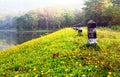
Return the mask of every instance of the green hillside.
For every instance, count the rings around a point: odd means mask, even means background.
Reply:
[[[13,47],[6,50],[0,51],[0,77],[120,77],[120,32],[110,30],[101,28],[102,29],[97,29],[97,41],[98,43],[96,48],[88,46],[87,43],[87,31],[85,27],[81,36],[78,35],[76,31],[71,28],[66,28],[45,36],[40,37],[40,38],[29,41],[19,45]]]

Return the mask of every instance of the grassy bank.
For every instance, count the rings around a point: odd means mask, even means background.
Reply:
[[[96,48],[90,47],[87,44],[87,32],[86,28],[84,28],[82,36],[79,36],[76,31],[70,28],[66,28],[53,33],[24,43],[0,52],[0,77],[2,76],[3,77],[120,77],[120,72],[119,74],[120,68],[120,32],[104,29],[98,29],[97,32],[97,40],[98,44]]]

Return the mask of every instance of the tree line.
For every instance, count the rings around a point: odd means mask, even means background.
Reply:
[[[120,1],[118,0],[86,0],[84,6],[85,4],[85,7],[81,9],[67,9],[55,7],[49,8],[42,8],[31,10],[25,14],[21,16],[17,17],[14,17],[12,21],[17,29],[18,30],[28,30],[45,29],[57,29],[66,27],[70,27],[74,25],[75,24],[81,23],[85,26],[88,21],[88,20],[92,19],[92,20],[96,21],[98,26],[111,27],[111,26],[120,25],[120,7]]]
[[[2,17],[0,20],[0,29],[15,29],[16,28],[14,23],[15,21],[13,16],[7,16],[3,19]]]
[[[16,22],[16,26],[18,30],[29,30],[44,29],[56,29],[65,27],[69,27],[75,24],[76,23],[81,22],[82,18],[81,19],[82,14],[81,10],[65,9],[60,8],[56,7],[52,8],[42,8],[29,11],[28,13],[22,16],[18,17],[15,18]]]
[[[87,20],[92,19],[96,21],[99,26],[107,26],[120,25],[120,0],[89,0],[85,2],[85,6],[87,7],[83,8],[83,9],[85,13],[84,17],[85,16],[86,17],[85,21],[89,21]]]

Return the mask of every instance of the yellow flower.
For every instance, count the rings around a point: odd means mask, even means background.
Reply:
[[[34,66],[33,71],[36,71],[37,70],[36,66]]]
[[[75,75],[71,74],[70,74],[71,77]]]
[[[82,65],[83,64],[79,64],[80,68]]]
[[[51,71],[49,68],[48,73]]]
[[[15,77],[18,77],[18,75],[15,75]]]
[[[36,74],[35,77],[38,77],[38,74]]]
[[[74,55],[74,53],[71,54]]]
[[[90,62],[87,63],[90,64]]]
[[[41,76],[42,75],[45,73],[41,72]]]
[[[76,62],[76,66],[77,65],[80,63]]]
[[[75,58],[75,56],[72,57]]]
[[[4,72],[3,75],[5,74]]]
[[[95,66],[96,69],[98,66]]]
[[[29,69],[29,72],[33,70],[31,69]]]
[[[109,75],[113,74],[111,73],[113,72],[108,72]]]
[[[101,64],[104,64],[106,62],[101,62]]]
[[[44,73],[44,74],[48,74],[48,71]]]
[[[66,76],[67,77],[69,77],[67,73]]]
[[[107,77],[112,77],[109,75],[107,75]]]
[[[66,73],[68,70],[69,69],[65,69]]]
[[[41,73],[42,76],[44,74],[42,70]]]

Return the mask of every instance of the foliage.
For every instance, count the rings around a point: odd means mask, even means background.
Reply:
[[[86,20],[85,22],[86,22],[91,19],[96,21],[98,25],[103,26],[107,26],[108,24],[108,20],[109,18],[102,15],[104,9],[107,8],[107,7],[112,5],[112,3],[108,0],[89,0],[85,2],[86,7],[84,8]],[[106,21],[106,19],[107,19],[107,20]]]
[[[120,32],[114,31],[107,29],[102,28],[97,30],[97,37],[98,35],[97,42],[97,46],[96,48],[88,46],[87,45],[87,31],[85,27],[83,30],[83,32],[81,36],[78,35],[77,31],[74,30],[70,28],[65,28],[53,33],[24,43],[13,47],[6,50],[1,51],[0,54],[0,76],[3,77],[52,77],[50,76],[55,77],[55,76],[62,77],[120,77],[120,72],[119,74],[120,68],[120,38]]]
[[[120,11],[120,4],[119,6],[120,2],[119,0],[87,0],[85,3],[86,7],[84,8],[85,14],[86,20],[85,18],[85,23],[89,20],[91,19],[96,21],[98,25],[103,26],[109,26],[120,25],[120,21],[119,23],[120,19],[120,13],[119,15]]]
[[[3,19],[0,19],[0,29],[15,29],[14,21],[14,17],[12,16],[7,16]]]
[[[65,20],[65,24],[70,26],[74,24],[75,20],[75,17],[73,12],[72,11],[69,11],[65,12],[63,16],[64,16]]]
[[[110,17],[111,22],[110,20],[109,25],[116,25],[120,24],[119,20],[120,22],[120,6],[115,6],[117,5],[113,6],[109,6],[108,8],[104,9],[103,15],[108,17],[109,19]]]
[[[35,30],[37,28],[38,22],[38,18],[34,13],[33,15],[25,14],[26,15],[16,18],[16,26],[17,30]]]
[[[70,9],[56,8],[52,7],[54,8],[41,8],[29,11],[28,13],[22,16],[17,18],[16,21],[17,29],[20,30],[24,30],[28,29],[30,30],[34,28],[34,29],[56,29],[65,27],[69,26],[73,26],[74,23],[75,25],[76,20],[79,21],[78,23],[82,21],[83,20],[79,20],[79,18],[77,16],[79,15],[80,18],[82,16],[81,12],[76,12],[80,10],[79,9],[75,10]],[[33,27],[33,28],[29,28],[29,27]],[[35,17],[32,16],[35,15]],[[76,14],[78,15],[75,15]]]
[[[112,26],[111,29],[115,30],[120,31],[120,26],[114,25],[116,26]]]
[[[35,9],[31,10],[25,14],[21,16],[17,17],[14,17],[6,16],[5,20],[0,20],[0,27],[1,29],[6,28],[16,28],[14,27],[16,26],[17,30],[29,30],[46,29],[58,29],[70,26],[73,26],[74,24],[83,23],[81,24],[86,25],[88,21],[92,19],[92,20],[96,21],[99,26],[109,26],[120,25],[120,7],[120,0],[84,0],[84,8],[82,9],[73,9],[75,10],[68,8],[60,8],[56,7],[44,8]],[[16,25],[15,25],[14,24],[16,23]]]

